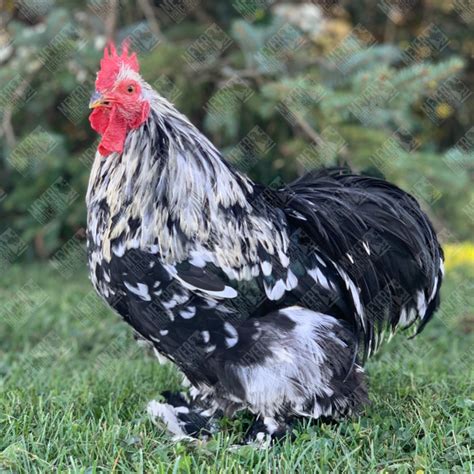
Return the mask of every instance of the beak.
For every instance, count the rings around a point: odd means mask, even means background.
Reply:
[[[104,97],[99,92],[95,91],[92,95],[90,99],[89,106],[90,109],[94,109],[103,105],[103,103]]]

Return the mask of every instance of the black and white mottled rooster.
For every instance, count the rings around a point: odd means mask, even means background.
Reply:
[[[388,182],[335,169],[309,173],[291,184],[275,189],[258,185],[231,166],[203,134],[141,78],[136,54],[129,55],[125,44],[120,55],[111,44],[105,50],[91,103],[90,125],[102,136],[91,174],[87,197],[88,215],[88,254],[91,278],[96,290],[158,353],[176,364],[192,385],[189,395],[168,394],[166,403],[151,402],[148,409],[154,418],[162,418],[175,436],[194,436],[214,430],[217,418],[246,408],[257,416],[251,432],[256,440],[281,435],[300,417],[337,419],[358,412],[368,399],[362,362],[379,347],[385,335],[412,325],[419,333],[438,307],[444,256],[429,220],[412,197]]]

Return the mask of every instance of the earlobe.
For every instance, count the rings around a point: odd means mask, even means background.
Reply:
[[[150,105],[148,101],[143,101],[141,105],[140,115],[138,116],[136,120],[131,123],[131,128],[138,128],[148,117],[150,110]]]

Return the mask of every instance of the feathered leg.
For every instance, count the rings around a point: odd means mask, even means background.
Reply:
[[[280,419],[269,417],[261,418],[263,417],[256,417],[250,428],[247,432],[245,438],[245,443],[260,446],[265,446],[274,441],[282,439],[286,437],[294,424],[295,420],[293,419]]]
[[[211,398],[209,393],[203,394],[196,387],[191,387],[188,393],[184,392],[176,392],[166,391],[161,394],[162,401],[153,400],[148,403],[147,411],[154,423],[161,426],[173,435],[173,439],[177,440],[184,439],[207,439],[211,434],[217,430],[217,421],[223,415],[216,402]],[[154,348],[154,352],[161,365],[169,364],[170,360],[164,357]],[[183,387],[190,387],[191,383],[183,373]]]
[[[171,392],[167,391],[160,394],[164,399],[164,403],[154,400],[148,403],[147,412],[155,423],[161,425],[172,434],[175,440],[186,439],[208,439],[217,429],[218,420],[222,417],[222,413],[214,402],[204,403],[197,393],[192,390],[190,395],[180,392]]]
[[[208,368],[217,378],[217,383],[200,392],[192,389],[190,398],[177,394],[164,394],[167,403],[151,402],[148,409],[153,418],[164,421],[168,429],[176,438],[207,437],[217,429],[217,421],[222,414],[231,415],[239,409],[246,408],[257,416],[246,437],[247,442],[261,444],[273,439],[283,437],[291,428],[295,420],[304,417],[316,419],[321,417],[335,419],[357,413],[368,400],[363,371],[356,359],[357,345],[351,330],[345,323],[330,316],[293,305],[255,320],[247,320],[237,328],[239,342],[230,349],[220,351],[206,361]]]
[[[287,431],[297,417],[319,418],[323,417],[335,419],[357,413],[368,400],[363,370],[357,363],[357,345],[350,327],[336,318],[300,307],[294,306],[270,314],[257,320],[249,320],[239,327],[239,343],[230,351],[222,351],[214,364],[220,381],[214,393],[219,404],[227,399],[246,407],[259,417],[253,429],[257,442],[266,436],[279,437]]]

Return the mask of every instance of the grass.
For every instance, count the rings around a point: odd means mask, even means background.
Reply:
[[[177,389],[180,377],[171,366],[160,366],[148,352],[137,346],[128,327],[96,298],[85,274],[62,275],[48,265],[14,266],[0,276],[1,315],[0,320],[0,472],[204,472],[283,472],[472,472],[473,410],[473,312],[472,271],[460,268],[451,270],[443,289],[444,306],[420,337],[409,340],[400,334],[368,363],[371,403],[363,416],[334,425],[316,423],[299,427],[294,442],[286,441],[269,449],[257,449],[247,446],[235,449],[231,446],[239,436],[241,420],[231,422],[217,438],[205,445],[195,446],[173,442],[147,418],[144,407],[164,389]]]

